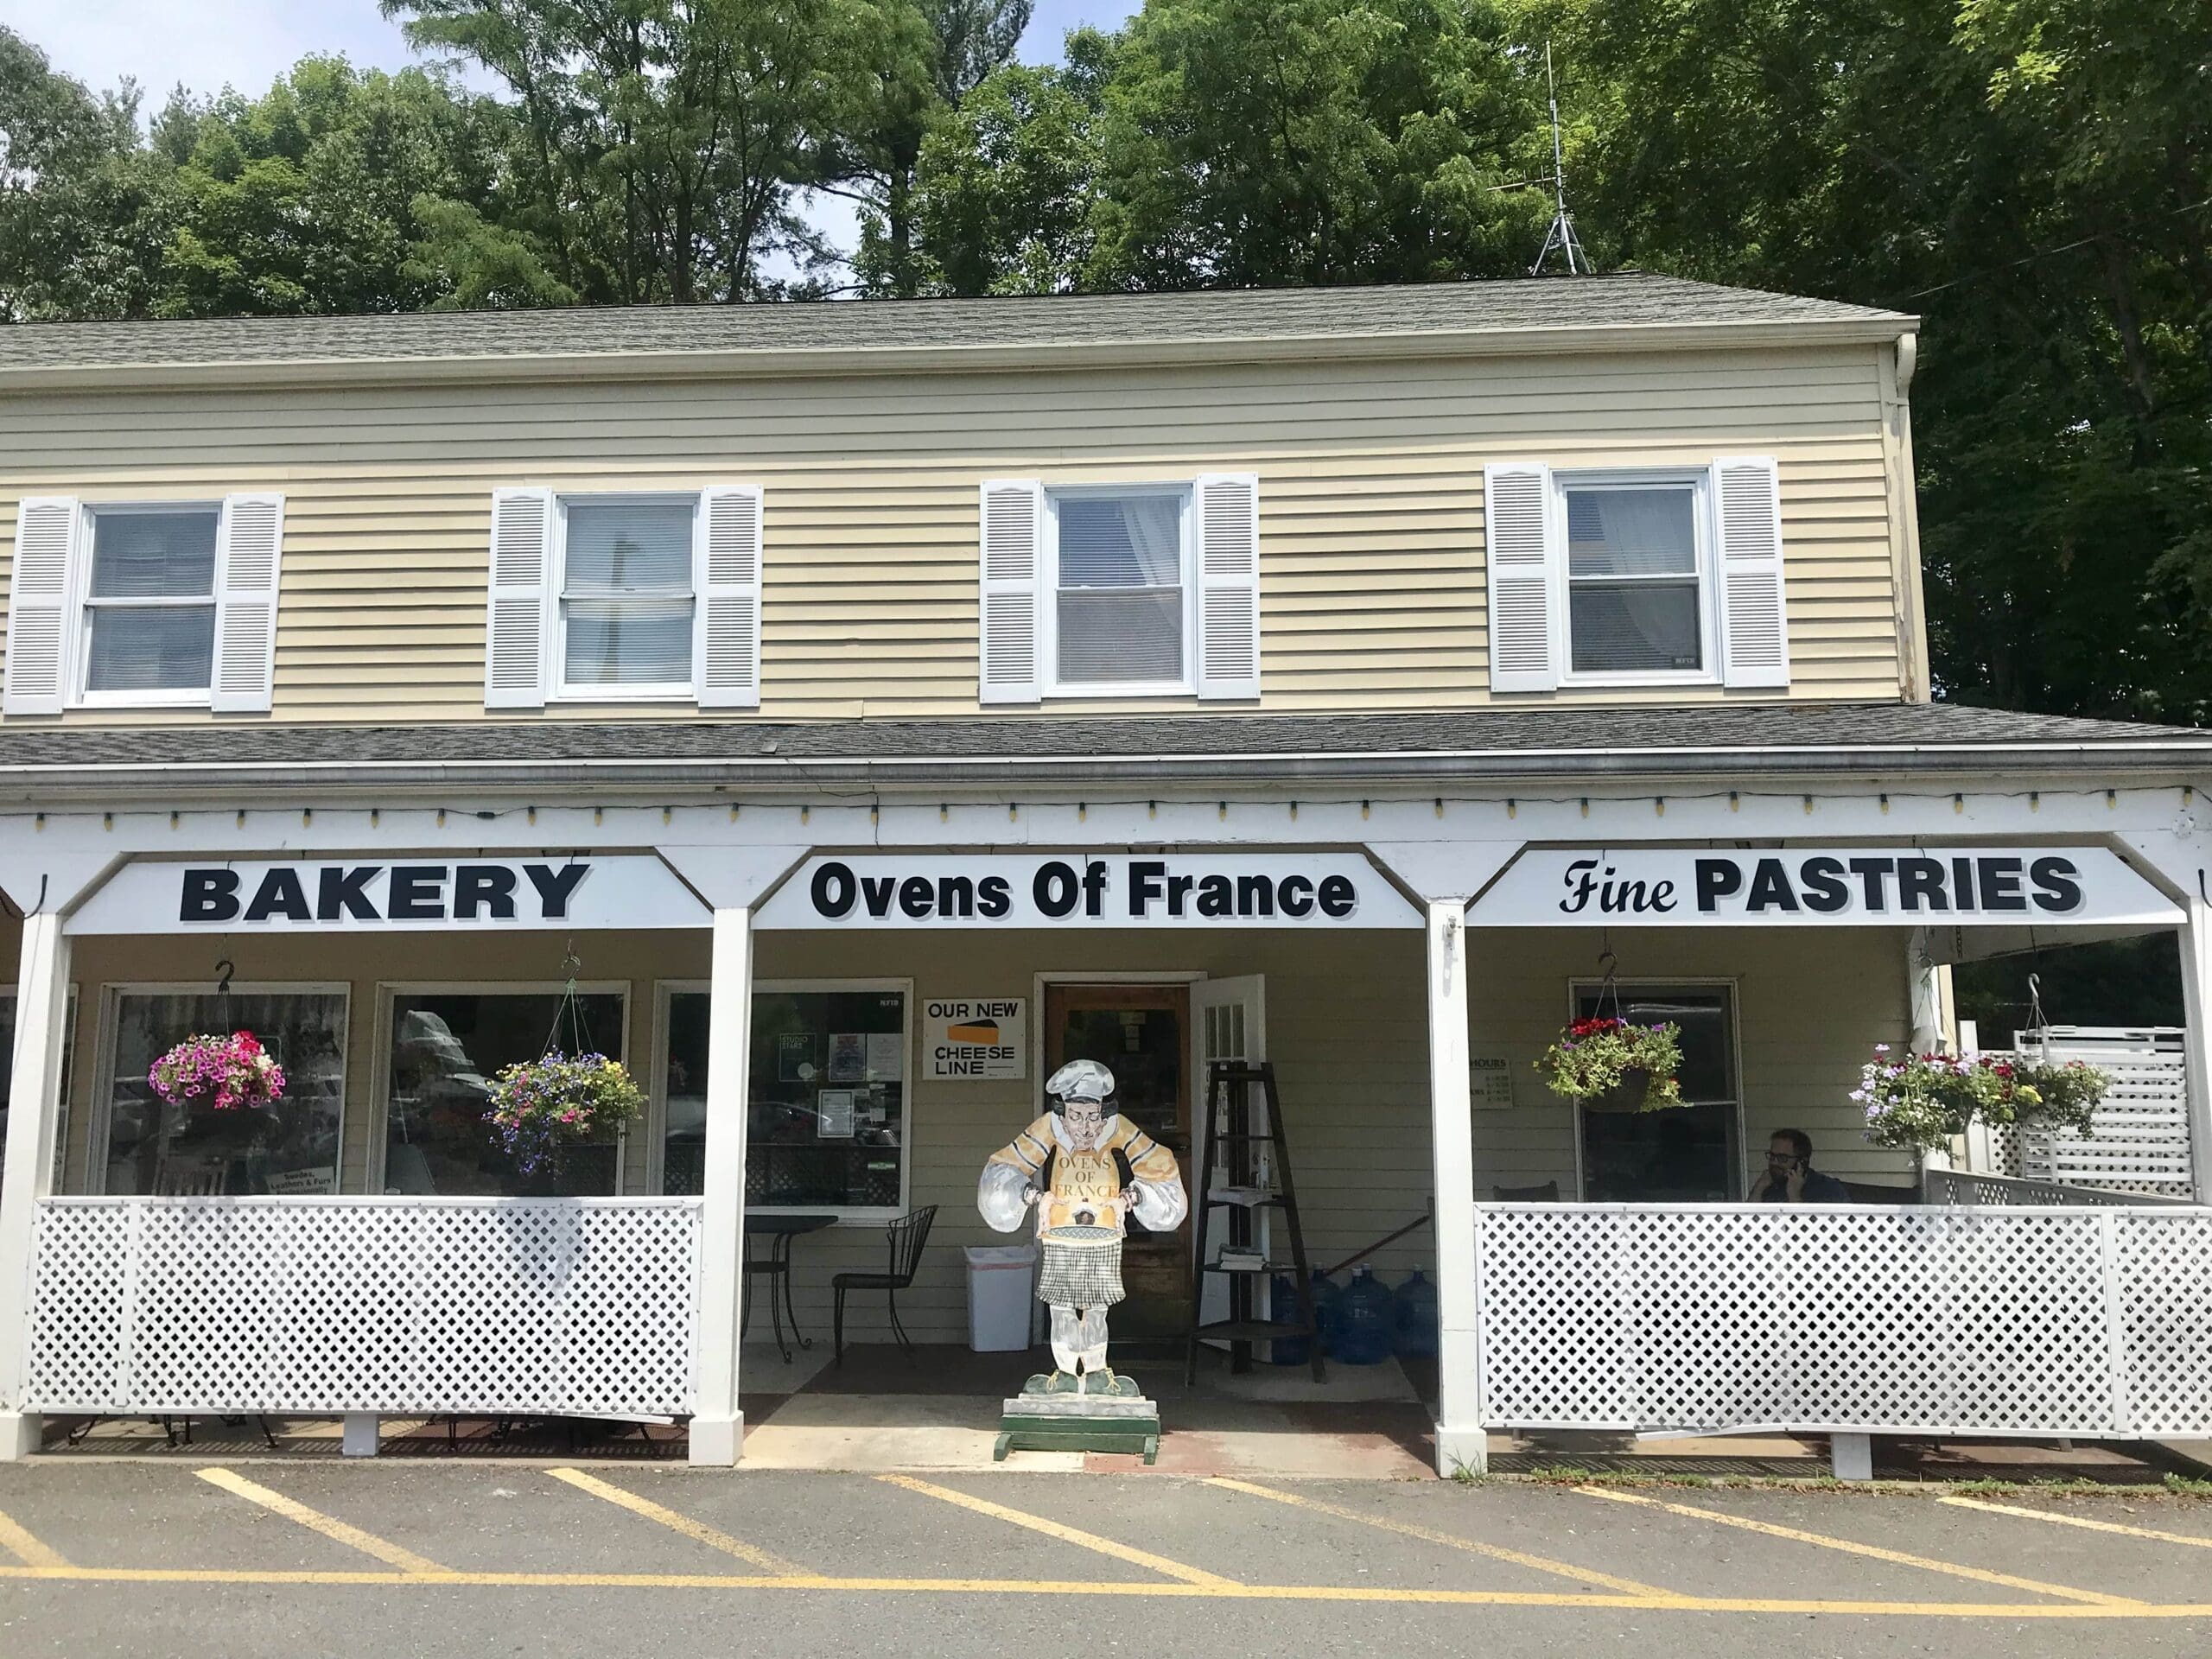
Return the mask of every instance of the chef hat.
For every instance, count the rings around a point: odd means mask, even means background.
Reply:
[[[1046,1085],[1047,1096],[1064,1104],[1075,1099],[1103,1103],[1113,1097],[1116,1084],[1112,1073],[1102,1065],[1090,1059],[1078,1059],[1069,1062],[1054,1072]]]

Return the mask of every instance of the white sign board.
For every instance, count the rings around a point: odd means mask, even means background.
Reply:
[[[2170,924],[2180,920],[2179,911],[2107,849],[2074,847],[1860,848],[1837,849],[1536,849],[1523,854],[1468,911],[1469,926],[1627,925],[1894,925],[2000,924],[2110,925]]]
[[[1471,1108],[1475,1110],[1510,1110],[1515,1104],[1511,1062],[1498,1057],[1470,1057]]]
[[[1020,1079],[1026,1075],[1026,1003],[1024,1000],[931,1000],[925,1001],[922,1012],[924,1076],[931,1079]]]
[[[280,861],[140,861],[127,865],[73,914],[64,931],[77,935],[254,931],[703,928],[712,917],[698,898],[658,859],[640,854],[581,858],[440,860],[423,858]]]
[[[1294,928],[1313,930],[1422,927],[1424,920],[1365,858],[1354,855],[1122,854],[998,856],[876,855],[811,858],[760,909],[754,924],[761,929],[1071,928]]]

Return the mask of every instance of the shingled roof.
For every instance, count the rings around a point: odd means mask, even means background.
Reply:
[[[1433,715],[1188,715],[1096,719],[995,715],[940,720],[571,721],[489,721],[382,728],[272,722],[0,730],[0,786],[177,787],[188,775],[230,786],[257,779],[337,785],[540,779],[691,785],[1072,778],[1287,779],[1313,775],[1502,783],[1517,778],[1848,774],[1855,777],[2010,771],[2212,774],[2212,732],[1933,704],[1744,704],[1704,708],[1495,709]]]
[[[1408,285],[1158,294],[667,306],[123,322],[35,323],[0,327],[0,386],[11,377],[56,372],[344,364],[517,361],[537,358],[731,356],[1061,348],[1473,337],[1617,329],[1844,327],[1877,336],[1909,331],[1916,320],[1901,313],[1640,273]]]

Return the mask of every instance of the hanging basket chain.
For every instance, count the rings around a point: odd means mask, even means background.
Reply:
[[[573,1057],[594,1052],[591,1046],[581,998],[576,988],[582,964],[572,938],[566,943],[562,965],[565,981],[544,1046],[544,1052],[549,1056],[563,1052],[561,1043],[563,1021],[565,1016],[574,1046],[565,1052]]]

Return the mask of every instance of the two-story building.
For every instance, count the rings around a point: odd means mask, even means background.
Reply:
[[[1827,1212],[1818,1237],[1738,1206],[1783,1127],[1866,1199],[1911,1198],[1911,1160],[1867,1145],[1850,1092],[1872,1046],[1939,1039],[1947,962],[2037,942],[2174,930],[2192,1001],[2192,1131],[2205,1147],[2205,736],[1931,702],[1907,414],[1916,321],[1889,312],[1636,275],[1402,289],[22,327],[0,330],[0,545],[8,549],[0,861],[16,1038],[0,1222],[0,1449],[21,1455],[62,1414],[106,1410],[544,1411],[686,1416],[695,1460],[735,1459],[745,1235],[776,1216],[831,1217],[755,1287],[823,1335],[836,1271],[880,1266],[888,1220],[938,1207],[902,1325],[923,1342],[965,1339],[959,1244],[995,1243],[972,1203],[981,1162],[1041,1108],[1042,1078],[1068,1057],[1109,1063],[1127,1113],[1199,1168],[1209,1059],[1273,1062],[1311,1255],[1333,1261],[1435,1211],[1376,1262],[1434,1271],[1443,1301],[1437,1464],[1481,1467],[1485,1428],[1529,1423],[2161,1433],[2205,1414],[2202,1390],[2150,1374],[2212,1356],[2204,1305],[2094,1269],[2113,1236],[1944,1243],[1940,1213]],[[631,1133],[525,1179],[482,1122],[488,1078],[550,1046],[621,1057],[652,1096]],[[1683,1027],[1685,1106],[1656,1114],[1582,1110],[1543,1089],[1532,1062],[1571,1017],[1617,1005]],[[166,1109],[145,1074],[171,1043],[219,1025],[257,1032],[289,1075],[274,1114]],[[1132,1243],[1129,1329],[1179,1330],[1211,1297],[1188,1229]],[[2078,1278],[2081,1367],[1983,1397],[1914,1347],[2063,1348]],[[2146,1274],[2212,1258],[2194,1210],[2132,1257]],[[1775,1347],[1792,1320],[1819,1335],[1821,1389]],[[1917,1274],[1927,1319],[1903,1319],[1891,1272]],[[883,1301],[850,1306],[849,1334],[882,1339]],[[1954,1295],[1974,1248],[1997,1276]]]

